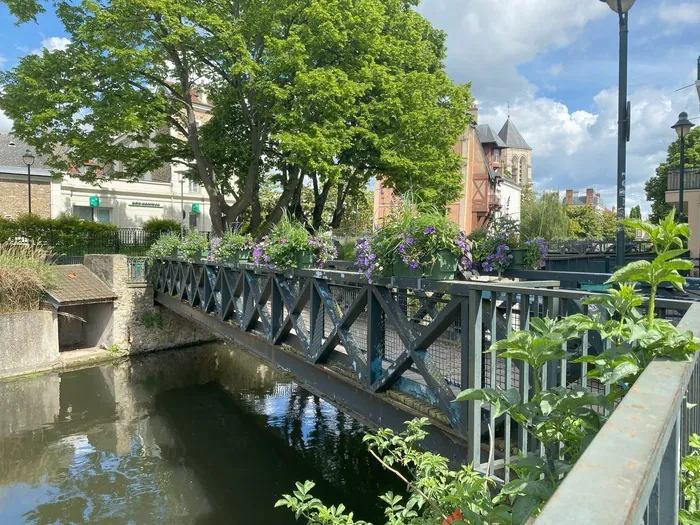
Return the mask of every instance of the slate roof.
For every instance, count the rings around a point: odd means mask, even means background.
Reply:
[[[27,169],[22,157],[28,148],[34,154],[34,149],[19,139],[8,133],[0,133],[0,167],[17,167]],[[41,156],[36,156],[32,169],[50,169],[45,163],[45,157]]]
[[[475,128],[479,141],[483,144],[494,143],[500,148],[504,148],[507,146],[503,141],[493,130],[488,124],[483,124],[479,125],[476,125]]]
[[[58,308],[65,306],[110,302],[118,298],[113,291],[84,265],[55,265],[56,283],[47,293],[49,302]]]
[[[511,148],[531,150],[532,149],[526,142],[510,119],[509,117],[497,135],[505,142],[505,147]]]

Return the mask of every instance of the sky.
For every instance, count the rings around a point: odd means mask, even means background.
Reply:
[[[447,71],[457,83],[471,82],[472,92],[479,106],[479,123],[489,124],[498,131],[506,119],[509,102],[511,119],[533,149],[532,168],[535,189],[584,190],[589,186],[599,190],[608,208],[615,204],[617,129],[618,19],[605,3],[595,0],[424,0],[417,9],[438,28],[447,32]],[[631,140],[628,144],[627,209],[638,204],[648,211],[643,185],[666,156],[667,147],[676,137],[671,127],[683,110],[691,117],[700,117],[700,106],[696,89],[677,90],[696,80],[696,63],[700,50],[700,0],[637,0],[630,12],[629,53],[629,98],[632,104]],[[11,68],[21,56],[43,48],[58,49],[69,43],[60,23],[51,13],[40,16],[37,23],[15,26],[4,4],[0,4],[0,69]],[[12,123],[0,112],[0,131],[9,131]]]

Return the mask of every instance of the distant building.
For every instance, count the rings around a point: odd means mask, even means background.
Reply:
[[[563,202],[570,206],[580,206],[589,205],[594,207],[599,212],[611,211],[605,207],[599,192],[597,192],[592,188],[587,188],[584,193],[570,189],[567,189]]]
[[[167,163],[156,170],[143,174],[140,181],[110,180],[108,174],[110,169],[121,171],[121,166],[106,167],[105,180],[95,185],[86,183],[77,178],[79,168],[72,169],[70,174],[52,178],[49,168],[42,157],[37,157],[31,168],[32,180],[32,213],[39,216],[56,218],[65,214],[73,215],[85,220],[114,224],[122,228],[137,228],[151,218],[181,220],[184,208],[184,225],[194,230],[211,231],[207,194],[202,186],[183,177],[188,168],[177,162]],[[22,159],[24,152],[31,148],[9,133],[0,133],[0,217],[13,218],[28,212],[27,195],[27,168]],[[195,99],[195,107],[198,117],[198,123],[203,124],[208,120],[212,106],[207,102],[205,94],[198,94]],[[171,129],[168,133],[177,133]]]
[[[516,219],[520,218],[520,211],[522,184],[532,182],[531,163],[532,151],[509,117],[498,134],[488,125],[475,124],[468,127],[453,148],[462,159],[462,190],[460,199],[449,207],[449,213],[452,220],[468,233],[478,228],[487,227],[491,220],[500,215],[506,215]],[[384,187],[379,180],[375,187],[374,210],[374,227],[379,227],[397,204],[392,190]],[[478,123],[478,109],[474,107],[469,111]]]

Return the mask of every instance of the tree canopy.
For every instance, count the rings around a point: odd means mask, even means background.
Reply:
[[[23,57],[17,67],[1,76],[0,106],[14,122],[14,133],[44,154],[55,169],[65,171],[77,168],[82,179],[96,183],[105,178],[137,179],[167,162],[180,162],[189,168],[189,177],[202,183],[209,196],[212,225],[217,233],[244,216],[255,231],[279,219],[284,211],[299,210],[304,187],[313,189],[314,211],[304,218],[318,227],[328,206],[332,209],[329,227],[341,224],[347,196],[364,192],[369,178],[376,177],[400,193],[413,189],[424,201],[443,206],[454,200],[460,188],[460,160],[451,148],[468,123],[469,87],[455,85],[444,72],[445,36],[413,9],[419,0],[113,0],[105,4],[90,0],[61,1],[52,4],[72,41],[66,49]],[[45,7],[36,0],[5,1],[19,22],[30,21]],[[259,191],[270,182],[280,184],[276,205],[264,214]],[[200,97],[205,92],[214,106],[202,119]]]
[[[656,173],[646,182],[645,187],[647,200],[651,202],[651,212],[649,221],[655,224],[665,217],[672,207],[665,201],[665,194],[667,190],[668,174],[670,169],[678,169],[680,165],[680,139],[676,139],[668,148],[666,161],[657,166]],[[685,167],[700,166],[700,127],[695,127],[685,138]]]
[[[558,191],[546,191],[539,194],[534,194],[529,186],[524,193],[521,206],[521,234],[528,239],[541,238],[548,241],[565,239],[568,235],[569,223],[566,205],[562,203]]]

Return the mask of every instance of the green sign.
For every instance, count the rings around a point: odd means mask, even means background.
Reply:
[[[200,205],[196,203],[194,204],[192,204],[192,208],[191,209],[192,213],[200,213]]]
[[[90,207],[99,207],[100,201],[98,196],[90,196],[89,199],[89,203]]]

